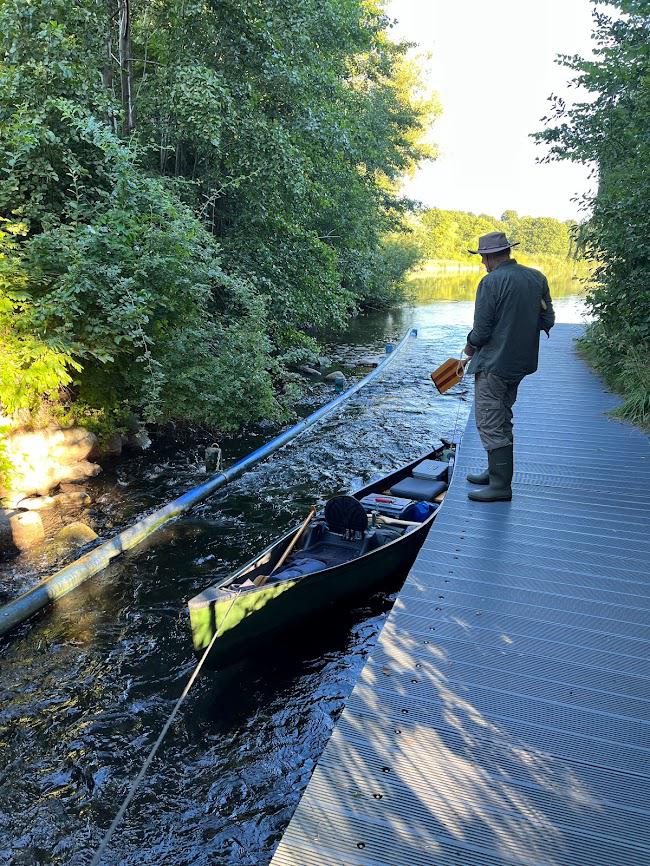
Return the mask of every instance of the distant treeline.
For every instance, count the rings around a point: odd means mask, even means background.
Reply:
[[[119,426],[132,413],[148,421],[179,419],[233,431],[245,422],[282,417],[296,393],[288,368],[318,349],[313,335],[339,326],[360,307],[389,303],[413,255],[385,237],[398,230],[410,205],[399,194],[399,179],[432,150],[422,141],[438,106],[422,87],[406,46],[391,41],[381,0],[130,0],[2,0],[0,16],[0,415],[41,408],[109,428]]]
[[[479,236],[494,231],[503,231],[511,241],[521,244],[516,250],[530,257],[580,258],[576,241],[578,226],[570,221],[563,222],[549,217],[520,216],[513,210],[504,211],[500,219],[487,215],[433,208],[421,212],[413,224],[413,238],[425,259],[478,261],[466,250],[476,249]]]

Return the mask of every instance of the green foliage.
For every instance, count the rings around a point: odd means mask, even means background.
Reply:
[[[12,223],[0,218],[0,345],[2,355],[0,370],[0,406],[7,414],[22,409],[33,409],[43,396],[48,396],[71,381],[69,368],[80,369],[72,357],[65,339],[50,334],[45,337],[38,321],[38,308],[29,294],[29,277],[25,268],[18,239],[27,230],[23,223]]]
[[[361,306],[391,304],[416,253],[412,243],[396,236],[409,205],[398,194],[399,179],[432,152],[421,140],[438,107],[432,96],[421,88],[416,64],[407,57],[407,47],[387,39],[387,21],[377,0],[227,0],[198,3],[181,0],[131,0],[130,43],[119,41],[117,0],[4,0],[0,8],[0,213],[23,234],[4,233],[0,333],[8,363],[0,373],[0,401],[7,412],[43,397],[70,402],[97,429],[120,425],[121,413],[133,411],[150,421],[182,418],[229,430],[255,419],[281,417],[286,362],[316,351],[315,334],[340,326]],[[128,99],[132,102],[135,132],[126,136]]]
[[[398,179],[431,151],[420,140],[438,109],[436,101],[420,87],[416,64],[406,56],[406,48],[388,40],[384,31],[387,24],[379,3],[359,0],[305,0],[301,2],[232,0],[217,4],[149,3],[136,29],[137,54],[154,62],[142,70],[139,135],[146,144],[151,166],[191,183],[205,218],[222,243],[227,270],[243,273],[268,300],[272,337],[284,346],[288,332],[336,327],[368,299],[374,304],[383,291],[376,263],[385,235],[399,224],[402,205],[397,194]],[[166,95],[180,76],[183,80],[184,98],[170,101]],[[193,108],[211,99],[210,124]],[[194,57],[192,77],[188,77],[187,55]]]
[[[501,224],[508,237],[516,240],[521,244],[517,249],[528,255],[535,256],[544,255],[565,258],[570,257],[572,250],[571,223],[562,222],[554,218],[525,216],[519,217],[515,211],[508,211],[502,215]]]
[[[579,57],[561,57],[563,64],[576,73],[575,81],[588,91],[592,98],[569,109],[561,99],[553,99],[553,109],[546,129],[536,137],[549,146],[549,158],[585,162],[596,166],[599,179],[598,190],[591,202],[593,213],[584,241],[591,256],[603,263],[595,273],[588,302],[597,320],[587,333],[589,354],[596,366],[626,398],[622,414],[638,422],[648,423],[649,387],[648,377],[638,359],[647,359],[650,348],[650,291],[648,284],[647,263],[650,256],[650,172],[650,2],[646,0],[620,0],[614,4],[620,14],[616,16],[594,11],[595,60],[585,60]]]
[[[7,447],[7,434],[11,429],[9,425],[4,425],[0,424],[0,492],[9,488],[14,467],[9,457]]]
[[[101,151],[106,149],[106,119],[111,109],[111,97],[101,86],[98,63],[101,41],[97,4],[92,0],[81,0],[73,4],[60,0],[5,0],[0,6],[0,165],[0,214],[17,213],[29,222],[32,232],[78,213],[80,217],[84,204],[93,204],[109,191],[110,185]]]
[[[26,256],[39,299],[37,321],[40,328],[67,341],[84,368],[75,379],[78,397],[86,406],[111,407],[124,400],[150,422],[176,417],[231,428],[235,417],[240,421],[275,416],[273,402],[267,396],[271,389],[264,309],[247,283],[226,276],[220,266],[218,249],[214,239],[183,204],[167,191],[163,182],[133,172],[127,163],[128,182],[117,176],[109,207],[99,212],[91,225],[63,224],[33,237],[26,246]],[[241,374],[236,380],[237,401],[222,370],[234,368],[226,357],[235,350]],[[245,347],[241,330],[249,333]]]
[[[588,329],[580,344],[581,353],[594,367],[612,389],[622,394],[625,400],[612,414],[650,430],[650,368],[645,357],[637,347],[624,344],[612,345],[611,334],[607,333],[600,322],[595,322]],[[615,363],[611,362],[613,358],[617,359]]]
[[[136,420],[126,400],[120,405],[97,408],[89,406],[77,399],[74,403],[64,405],[60,403],[49,405],[47,409],[50,422],[66,427],[76,425],[81,426],[95,434],[98,438],[100,445],[106,444],[107,440],[115,434],[126,434]]]
[[[367,296],[362,299],[365,306],[371,308],[385,308],[399,304],[404,298],[405,285],[404,275],[413,269],[422,257],[421,248],[413,236],[406,234],[394,234],[386,237],[372,259],[366,265],[370,271],[366,284],[371,287]]]
[[[251,326],[252,322],[245,318],[226,329],[215,326],[211,339],[197,345],[190,330],[176,331],[173,338],[166,343],[163,363],[177,364],[179,358],[191,358],[191,363],[181,369],[176,377],[174,390],[164,389],[160,401],[161,417],[187,419],[213,426],[216,418],[220,430],[232,433],[247,420],[278,419],[284,415],[272,387],[272,380],[268,370],[268,347]]]

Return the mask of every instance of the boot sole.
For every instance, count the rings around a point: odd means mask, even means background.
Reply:
[[[473,501],[491,503],[489,502],[508,501],[512,501],[512,494],[504,496],[496,496],[488,498],[480,496],[480,494],[472,494],[471,491],[468,495],[468,498]]]

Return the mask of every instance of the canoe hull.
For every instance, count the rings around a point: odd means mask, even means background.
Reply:
[[[240,657],[264,637],[299,627],[332,605],[368,594],[384,585],[393,577],[406,574],[413,563],[434,519],[434,514],[421,524],[392,541],[363,555],[323,570],[291,579],[269,582],[256,589],[229,589],[245,574],[264,563],[267,571],[278,559],[296,532],[297,526],[220,584],[211,587],[189,601],[190,623],[195,652],[203,652],[218,630],[218,635],[206,663],[209,667],[221,667]],[[441,448],[426,454],[404,467],[368,485],[354,494],[359,499],[368,494],[382,491],[407,475],[412,468],[423,459],[439,457]]]
[[[199,608],[190,609],[192,630],[195,650],[200,651],[206,647],[218,627],[220,632],[208,659],[209,666],[216,666],[235,659],[244,650],[268,634],[291,630],[331,606],[370,593],[384,585],[393,577],[409,570],[426,536],[429,526],[424,524],[421,528],[373,552],[347,563],[293,580],[272,583],[253,593],[230,593],[228,598],[218,599]]]

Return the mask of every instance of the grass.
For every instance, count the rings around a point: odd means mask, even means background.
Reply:
[[[623,403],[610,413],[614,417],[628,421],[650,433],[650,369],[641,351],[635,346],[628,347],[624,354],[615,356],[600,345],[594,337],[592,329],[588,329],[585,335],[578,343],[579,353],[602,377],[610,389],[622,396]]]

